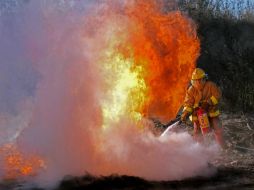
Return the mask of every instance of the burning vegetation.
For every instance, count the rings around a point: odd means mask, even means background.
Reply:
[[[40,157],[36,155],[25,155],[20,152],[15,145],[10,144],[6,144],[0,148],[0,156],[2,160],[1,161],[1,169],[3,174],[4,175],[0,177],[5,180],[11,180],[29,176],[35,176],[40,169],[45,169],[45,165],[44,160]]]

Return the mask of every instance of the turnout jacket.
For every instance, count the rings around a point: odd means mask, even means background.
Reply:
[[[215,117],[219,115],[218,104],[220,100],[221,96],[221,92],[217,85],[214,83],[210,81],[206,81],[202,89],[197,89],[192,86],[189,87],[186,93],[186,94],[184,102],[184,111],[186,111],[192,113],[192,120],[196,120],[197,118],[195,112],[194,113],[195,108],[199,107],[202,102],[207,102],[209,105],[208,110],[206,110],[208,113],[209,117]]]

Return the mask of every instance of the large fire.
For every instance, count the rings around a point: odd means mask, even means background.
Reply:
[[[126,7],[123,12],[128,19],[128,24],[123,31],[118,31],[112,34],[110,45],[106,53],[107,61],[102,63],[103,69],[108,71],[109,75],[105,77],[108,83],[106,97],[102,105],[104,122],[104,126],[108,126],[111,121],[116,122],[120,116],[129,117],[137,121],[143,117],[148,118],[154,117],[164,121],[171,119],[175,116],[180,107],[185,95],[191,73],[194,69],[196,60],[199,55],[199,41],[196,35],[195,25],[185,16],[181,12],[177,11],[165,13],[162,12],[162,5],[151,0],[147,1],[140,0]]]
[[[135,0],[120,6],[120,11],[114,6],[108,6],[105,11],[96,18],[86,16],[87,23],[86,28],[92,25],[93,29],[85,29],[82,38],[85,38],[86,42],[90,40],[91,33],[102,25],[108,28],[101,38],[105,40],[104,48],[102,52],[98,52],[98,60],[94,63],[99,68],[102,74],[103,83],[102,87],[103,95],[99,102],[102,115],[102,128],[106,129],[123,118],[137,122],[144,118],[158,118],[162,121],[167,121],[173,118],[176,114],[184,98],[190,77],[191,73],[195,67],[196,60],[199,55],[199,41],[196,35],[196,29],[194,23],[182,13],[178,11],[163,12],[161,4],[154,0]],[[4,155],[3,166],[5,173],[5,178],[13,178],[24,176],[36,175],[38,170],[45,167],[43,159],[38,155],[26,157],[13,146],[5,146],[0,149],[0,154]]]

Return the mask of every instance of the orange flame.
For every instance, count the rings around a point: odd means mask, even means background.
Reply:
[[[184,98],[191,73],[195,67],[196,60],[199,55],[200,46],[199,41],[196,35],[196,28],[192,21],[178,11],[166,13],[162,13],[162,9],[161,5],[151,0],[146,1],[136,1],[136,6],[128,8],[126,12],[131,20],[132,20],[133,26],[129,28],[129,40],[135,59],[135,64],[143,67],[145,71],[143,75],[145,82],[148,87],[147,96],[148,97],[141,111],[145,115],[149,117],[158,117],[163,120],[167,120],[174,117],[180,106]],[[123,48],[125,54],[130,51]]]
[[[163,121],[174,118],[182,103],[190,80],[191,73],[195,67],[196,60],[199,56],[200,44],[196,34],[196,26],[191,20],[178,11],[166,13],[162,11],[163,6],[154,0],[139,0],[126,6],[124,10],[124,15],[127,16],[128,24],[124,27],[123,31],[117,31],[111,38],[112,42],[107,53],[108,58],[104,65],[103,69],[111,72],[111,76],[107,78],[109,87],[108,89],[109,95],[112,99],[119,100],[120,94],[122,94],[122,100],[117,102],[113,100],[108,102],[103,105],[104,120],[115,120],[121,115],[128,115],[137,120],[143,117],[156,117]],[[116,17],[112,17],[112,12],[107,15],[103,15],[105,20],[107,16],[116,20]],[[124,72],[127,76],[122,76]]]
[[[0,151],[0,155],[4,158],[3,163],[3,168],[4,174],[3,178],[6,179],[15,179],[21,177],[28,176],[32,176],[36,175],[40,168],[45,168],[45,164],[43,160],[38,156],[34,155],[24,155],[19,151],[17,149],[14,145],[8,144],[1,147]]]

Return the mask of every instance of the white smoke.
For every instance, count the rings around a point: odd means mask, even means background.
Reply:
[[[110,39],[114,33],[123,30],[126,19],[113,14],[110,20],[106,20],[102,12],[110,6],[104,2],[88,0],[80,1],[61,1],[45,0],[43,1],[27,1],[15,7],[16,11],[2,13],[0,20],[0,57],[1,61],[0,66],[0,93],[1,101],[0,134],[7,137],[1,143],[12,141],[17,141],[17,145],[23,152],[40,155],[45,161],[47,167],[39,172],[33,180],[42,185],[47,185],[58,182],[66,175],[82,175],[86,172],[98,175],[109,175],[114,173],[138,176],[153,180],[166,180],[181,179],[197,175],[206,175],[211,172],[206,163],[214,157],[217,150],[215,146],[206,148],[194,142],[188,133],[174,134],[162,140],[158,139],[149,132],[142,132],[131,122],[123,118],[107,130],[101,130],[102,120],[101,101],[105,90],[104,77],[106,73],[102,72],[98,62],[103,61]],[[94,18],[93,23],[87,18]],[[117,25],[121,21],[121,26]]]

